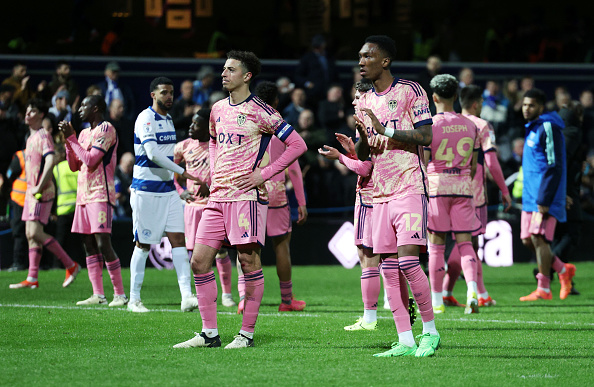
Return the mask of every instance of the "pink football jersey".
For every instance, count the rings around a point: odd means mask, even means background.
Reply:
[[[183,161],[186,166],[186,170],[189,174],[198,178],[203,182],[210,183],[210,164],[208,142],[200,142],[194,139],[189,138],[175,145],[174,153],[174,162],[178,164]],[[186,205],[193,206],[205,206],[208,202],[208,197],[200,196],[198,192],[200,186],[193,180],[188,179],[186,183],[187,189],[196,199],[192,202],[186,203]]]
[[[82,130],[79,136],[78,141],[81,146],[84,150],[89,151],[93,148],[99,149],[104,154],[103,158],[97,166],[93,169],[89,168],[86,164],[82,163],[78,177],[77,199],[76,204],[81,205],[97,202],[108,202],[115,206],[115,191],[114,174],[117,162],[117,134],[115,129],[111,123],[104,121],[93,129],[89,128]]]
[[[32,197],[31,190],[38,185],[45,165],[45,156],[54,153],[54,144],[52,138],[43,127],[31,134],[26,143],[25,158],[25,165],[27,185],[27,190],[26,195]],[[43,189],[40,201],[51,201],[55,196],[55,187],[53,181],[50,179]]]
[[[259,201],[267,205],[268,197],[264,183],[256,188],[244,193],[237,188],[237,182],[238,178],[248,175],[257,167],[259,167],[272,136],[275,135],[284,141],[294,129],[283,120],[279,113],[253,94],[244,101],[236,105],[231,104],[229,97],[218,102],[212,107],[210,118],[210,131],[211,141],[216,143],[216,147],[212,169],[212,180],[210,200],[217,202],[246,201]]]
[[[386,136],[378,134],[373,127],[371,119],[361,110],[365,108],[371,109],[382,125],[391,127],[397,130],[412,130],[424,125],[430,125],[432,122],[427,95],[420,85],[416,82],[395,78],[391,86],[381,94],[372,90],[362,95],[358,103],[359,110],[358,115],[365,124],[371,150],[371,158],[374,164],[373,175],[374,188],[373,195],[374,203],[382,203],[410,195],[427,194],[426,177],[425,167],[423,161],[422,149],[416,145],[396,141]]]
[[[424,149],[431,151],[431,158],[427,168],[431,197],[442,196],[459,196],[472,197],[471,180],[471,167],[473,152],[480,145],[476,125],[463,115],[453,112],[437,113],[433,118],[433,137],[431,146]]]

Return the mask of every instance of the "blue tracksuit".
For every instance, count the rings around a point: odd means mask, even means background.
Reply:
[[[543,114],[533,121],[526,124],[526,133],[522,165],[524,174],[523,201],[523,211],[530,212],[538,212],[537,205],[548,206],[550,214],[556,218],[558,222],[566,222],[566,158],[565,143],[562,131],[565,125],[562,118],[555,112]]]

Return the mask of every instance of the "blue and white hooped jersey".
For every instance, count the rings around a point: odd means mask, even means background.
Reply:
[[[163,168],[148,159],[144,144],[150,141],[155,141],[161,153],[173,161],[176,136],[174,125],[172,119],[169,115],[163,116],[159,114],[150,107],[140,113],[135,123],[134,134],[134,142],[135,164],[133,170],[133,180],[131,188],[141,191],[149,192],[157,194],[165,194],[175,190],[173,181],[174,173],[166,168]]]

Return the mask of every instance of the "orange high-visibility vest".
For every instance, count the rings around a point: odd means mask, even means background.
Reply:
[[[17,158],[18,157],[21,168],[21,173],[17,179],[13,183],[11,194],[11,199],[20,206],[23,207],[25,200],[25,195],[27,188],[25,168],[25,163],[24,152],[20,149],[16,154]]]

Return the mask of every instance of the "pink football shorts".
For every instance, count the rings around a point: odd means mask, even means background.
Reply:
[[[112,208],[110,204],[106,202],[96,202],[83,205],[76,205],[73,223],[71,231],[74,233],[84,234],[107,233],[111,233],[112,227]]]
[[[200,220],[201,220],[202,214],[205,207],[203,206],[195,206],[185,205],[184,210],[185,235],[186,243],[186,250],[193,250],[195,242],[196,234]]]
[[[265,242],[266,223],[268,206],[255,201],[217,202],[210,201],[204,209],[196,234],[196,243],[209,246],[216,249],[220,249],[226,237],[231,246],[243,245],[254,243],[258,243],[263,247]]]
[[[528,212],[522,211],[521,216],[521,233],[520,235],[521,239],[526,239],[533,235],[542,235],[549,243],[553,241],[557,221],[556,218],[550,215],[544,215],[539,212]]]
[[[458,233],[472,233],[480,228],[479,221],[476,215],[476,211],[473,202],[472,198],[456,196],[441,196],[439,197],[433,197],[429,199],[428,225],[427,227],[430,232],[437,233],[455,232]]]
[[[416,245],[425,246],[427,237],[426,233],[427,229],[427,198],[423,195],[410,195],[402,198],[383,203],[374,203],[373,214],[373,228],[372,232],[373,250],[374,254],[397,254],[398,246],[411,245]]]
[[[372,233],[373,229],[372,225],[373,219],[373,207],[363,206],[357,201],[355,205],[354,230],[355,232],[355,246],[362,246],[370,248],[374,247],[373,246],[373,237]]]
[[[287,204],[286,206],[273,208],[268,208],[266,224],[266,232],[267,236],[271,237],[275,237],[284,235],[292,231],[292,224],[291,217],[290,208]]]
[[[27,195],[25,198],[22,217],[21,218],[22,221],[39,221],[42,225],[47,225],[51,212],[53,202],[41,202]]]

